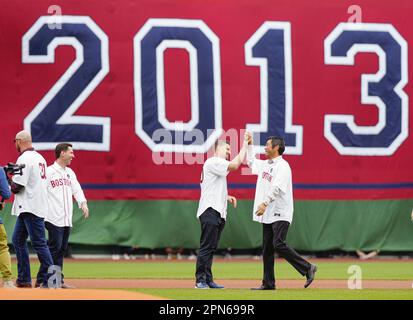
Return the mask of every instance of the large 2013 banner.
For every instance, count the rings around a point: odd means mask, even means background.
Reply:
[[[237,153],[244,129],[254,132],[256,151],[262,153],[266,138],[271,135],[283,136],[287,144],[286,158],[292,167],[296,199],[385,199],[413,197],[413,138],[408,134],[413,122],[409,112],[409,97],[413,92],[409,80],[412,57],[408,46],[413,39],[412,4],[404,1],[361,1],[356,7],[349,1],[242,1],[236,0],[214,1],[130,1],[67,1],[51,5],[49,1],[1,0],[0,21],[0,64],[1,122],[0,157],[1,165],[18,157],[13,144],[14,134],[24,128],[32,133],[34,145],[51,164],[55,145],[60,142],[73,142],[77,157],[72,164],[90,199],[198,199],[202,165],[217,138],[227,136],[231,139],[233,156]],[[242,198],[253,198],[255,178],[244,169],[228,176],[231,192]]]

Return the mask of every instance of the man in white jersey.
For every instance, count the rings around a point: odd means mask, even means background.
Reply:
[[[263,225],[263,261],[264,267],[263,278],[261,286],[257,288],[251,288],[254,290],[273,290],[277,287],[275,286],[274,263],[274,253],[277,252],[279,256],[287,260],[301,275],[306,276],[307,280],[304,286],[306,288],[310,285],[314,278],[317,267],[299,256],[295,250],[288,246],[285,241],[290,223],[291,224],[293,216],[293,201],[292,178],[291,169],[287,161],[283,159],[282,155],[285,149],[285,144],[284,139],[277,137],[269,137],[266,142],[265,151],[267,160],[256,159],[254,154],[252,135],[247,132],[249,147],[248,145],[247,158],[248,164],[252,169],[252,173],[258,176],[257,181],[253,212],[253,220]]]
[[[64,255],[67,249],[70,232],[72,226],[73,206],[73,197],[74,197],[83,213],[84,218],[88,218],[89,212],[85,196],[74,172],[69,166],[75,157],[72,144],[66,143],[60,143],[55,148],[56,162],[47,168],[48,197],[49,209],[48,214],[45,219],[45,225],[48,232],[48,244],[53,260],[54,265],[59,267],[61,273],[63,270],[63,263]],[[62,272],[60,280],[57,286],[66,289],[75,288],[64,283],[64,277]],[[41,267],[37,276],[36,287],[41,285],[43,281],[43,271]]]
[[[201,178],[201,196],[197,213],[197,217],[200,221],[201,225],[200,249],[197,259],[195,276],[196,280],[195,288],[200,289],[206,289],[210,288],[217,289],[225,288],[215,283],[213,279],[212,268],[213,255],[217,248],[220,237],[225,225],[227,210],[227,200],[236,208],[236,198],[228,195],[226,177],[229,172],[237,170],[242,163],[246,155],[247,141],[245,140],[239,153],[232,161],[228,161],[231,153],[229,142],[218,140],[215,145],[215,151],[214,156],[210,158],[204,163]]]
[[[18,271],[18,276],[16,282],[16,287],[28,288],[32,287],[28,246],[26,242],[29,236],[32,246],[36,253],[44,271],[42,287],[48,287],[47,281],[48,277],[47,273],[49,268],[53,263],[49,249],[46,242],[44,218],[47,214],[48,209],[47,194],[47,190],[46,161],[40,154],[36,152],[32,146],[32,142],[30,133],[26,131],[21,131],[16,135],[15,142],[16,150],[21,154],[16,163],[25,165],[22,171],[22,175],[14,175],[11,184],[11,190],[15,195],[12,210],[12,215],[17,216],[16,222],[12,239],[16,254]]]

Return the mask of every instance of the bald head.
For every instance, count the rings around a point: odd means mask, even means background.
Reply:
[[[16,140],[20,140],[24,142],[31,142],[32,140],[31,134],[27,131],[25,130],[23,130],[19,132],[16,135]]]
[[[21,153],[27,149],[32,147],[32,138],[30,132],[26,131],[27,130],[22,130],[16,134],[15,142],[16,148],[17,151]]]

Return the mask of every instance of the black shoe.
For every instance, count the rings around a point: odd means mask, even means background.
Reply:
[[[35,286],[33,287],[37,288],[41,287],[42,283],[40,283],[36,281],[35,284]]]
[[[32,288],[32,284],[29,282],[22,283],[17,281],[16,280],[15,286],[18,288]]]
[[[210,282],[206,284],[210,287],[208,288],[215,289],[224,289],[225,287],[214,282]]]
[[[274,287],[270,286],[262,285],[259,287],[255,288],[251,288],[251,290],[276,290],[276,289],[275,285]]]
[[[313,281],[315,277],[315,274],[317,270],[317,266],[312,264],[310,267],[310,269],[307,274],[306,276],[307,280],[304,286],[304,288],[307,288]]]

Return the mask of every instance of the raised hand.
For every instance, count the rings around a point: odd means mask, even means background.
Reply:
[[[237,206],[237,199],[235,197],[231,196],[228,195],[228,202],[230,202],[233,206],[235,209]]]

